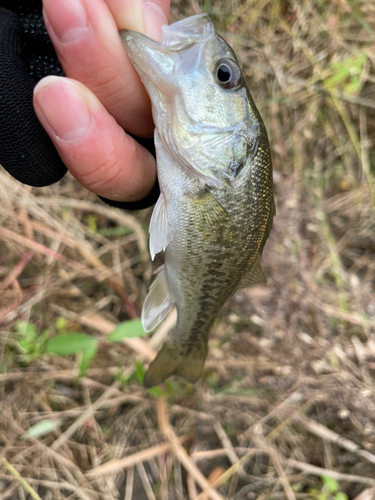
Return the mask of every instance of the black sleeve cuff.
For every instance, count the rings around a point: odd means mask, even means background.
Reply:
[[[160,190],[158,182],[156,182],[153,189],[147,197],[142,200],[134,202],[122,202],[110,200],[104,198],[99,196],[100,199],[109,205],[118,208],[132,211],[144,209],[149,207],[155,204],[160,194]]]
[[[66,168],[59,156],[51,140],[39,122],[33,108],[33,90],[36,82],[30,75],[29,68],[22,58],[22,27],[20,21],[14,13],[0,7],[0,152],[0,162],[9,173],[18,180],[28,185],[40,187],[52,184],[60,180],[66,172]]]
[[[100,199],[109,205],[118,208],[132,211],[144,209],[149,207],[155,204],[160,194],[160,190],[158,182],[156,182],[152,190],[148,196],[142,200],[134,202],[122,202],[110,200],[104,198],[99,196]],[[127,133],[148,150],[155,158],[156,154],[155,151],[154,138],[140,138],[134,135]]]

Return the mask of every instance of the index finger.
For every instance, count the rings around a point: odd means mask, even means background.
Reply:
[[[108,0],[108,4],[103,0],[91,0],[87,2],[83,0],[43,0],[45,20],[48,31],[66,75],[84,84],[96,95],[108,111],[125,130],[141,137],[152,137],[153,127],[150,102],[147,94],[122,45],[117,30],[125,25],[150,34],[151,27],[160,30],[161,24],[167,22],[167,18],[149,15],[151,2],[127,1],[122,4],[116,0]]]
[[[169,15],[170,5],[170,0],[156,0],[152,1],[136,0],[105,0],[115,20],[119,30],[127,29],[139,32],[144,34],[150,38],[160,41],[161,37],[161,26],[167,24]]]

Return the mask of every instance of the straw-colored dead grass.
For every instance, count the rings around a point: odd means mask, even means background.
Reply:
[[[340,0],[330,2],[261,0],[228,2],[177,2],[172,9],[173,20],[209,8],[215,13],[218,30],[235,48],[269,132],[275,170],[276,220],[262,260],[269,285],[240,291],[227,303],[213,329],[204,376],[195,386],[177,381],[168,382],[160,394],[142,390],[137,360],[148,363],[176,321],[173,313],[152,339],[129,339],[121,345],[105,341],[116,323],[138,316],[153,271],[147,253],[148,211],[134,215],[108,207],[83,190],[69,175],[55,187],[30,190],[0,171],[0,499],[177,499],[344,499],[369,500],[375,498],[375,218],[373,209],[375,160],[375,8],[372,2]],[[21,350],[16,325],[21,319],[32,323],[42,335],[53,336],[62,330],[87,332],[100,339],[100,350],[83,377],[79,378],[76,358],[45,355],[42,344],[29,357]],[[39,438],[25,436],[27,429],[47,419],[57,422],[54,429]],[[332,81],[342,69],[339,63],[351,67],[350,74]]]

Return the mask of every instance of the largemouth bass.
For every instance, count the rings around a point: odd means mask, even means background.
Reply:
[[[176,326],[171,338],[167,340],[149,368],[144,381],[146,387],[157,385],[174,373],[191,382],[196,381],[201,374],[207,352],[208,335],[213,322],[226,300],[238,289],[265,281],[260,265],[260,256],[271,229],[274,212],[272,184],[272,166],[267,135],[263,122],[247,87],[236,57],[230,46],[217,34],[208,14],[199,14],[162,28],[161,42],[154,41],[141,34],[125,30],[120,32],[123,43],[151,98],[154,118],[158,176],[161,193],[153,212],[150,224],[150,251],[152,260],[158,252],[165,250],[165,264],[158,269],[143,306],[142,321],[145,331],[152,331],[176,304],[178,317]]]

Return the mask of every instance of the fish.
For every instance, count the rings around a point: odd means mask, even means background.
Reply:
[[[152,260],[160,252],[165,252],[165,262],[157,271],[143,305],[142,324],[146,332],[152,332],[173,308],[177,307],[177,322],[174,330],[150,365],[144,379],[144,387],[154,387],[174,374],[194,384],[201,376],[208,349],[209,332],[224,303],[239,289],[266,281],[260,265],[262,251],[270,232],[275,212],[272,182],[272,163],[266,129],[247,86],[237,58],[232,49],[216,32],[209,13],[201,13],[162,27],[161,42],[155,41],[137,32],[122,30],[120,34],[124,46],[150,97],[155,128],[154,136],[160,194],[150,220],[150,252]]]

